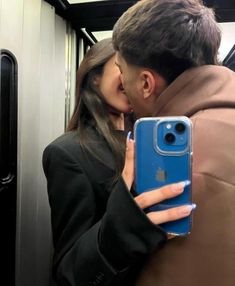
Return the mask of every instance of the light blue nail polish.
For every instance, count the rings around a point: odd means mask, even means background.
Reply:
[[[192,205],[191,203],[192,210],[196,209],[197,206],[194,202]]]
[[[129,142],[131,135],[132,132],[130,130],[127,135],[127,141]]]
[[[191,181],[189,180],[185,180],[184,183],[185,184],[184,187],[185,187],[191,184]]]

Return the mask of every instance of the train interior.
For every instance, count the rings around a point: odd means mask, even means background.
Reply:
[[[112,36],[112,29],[119,16],[137,1],[123,0],[45,0],[0,0],[0,226],[1,230],[0,241],[1,260],[0,265],[1,280],[8,286],[51,286],[51,261],[53,253],[50,220],[50,212],[46,188],[46,182],[42,168],[42,153],[46,145],[58,136],[63,133],[73,110],[75,90],[76,70],[87,50],[96,42],[103,38]],[[204,0],[205,4],[215,9],[216,16],[222,31],[222,40],[219,56],[222,64],[235,71],[235,0]]]

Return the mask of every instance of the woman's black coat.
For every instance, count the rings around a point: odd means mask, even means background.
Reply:
[[[53,277],[59,286],[116,285],[123,283],[127,285],[134,285],[132,272],[136,276],[137,269],[133,271],[133,264],[143,261],[145,256],[154,250],[166,240],[166,235],[160,228],[152,224],[142,210],[138,207],[133,199],[133,195],[129,192],[121,177],[113,184],[113,177],[115,173],[114,159],[105,142],[96,132],[92,132],[92,139],[89,146],[98,154],[102,161],[93,156],[88,152],[83,152],[79,143],[77,132],[69,132],[54,140],[45,150],[43,156],[43,165],[48,184],[48,191],[51,213],[54,249],[53,268]]]

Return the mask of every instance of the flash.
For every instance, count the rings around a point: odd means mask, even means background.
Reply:
[[[172,125],[171,127],[171,124],[167,124],[166,127],[166,129],[169,129],[167,130],[171,129]]]

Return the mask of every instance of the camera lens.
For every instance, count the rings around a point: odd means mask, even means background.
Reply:
[[[175,142],[175,135],[172,133],[167,133],[165,136],[165,141],[169,144],[171,144]]]
[[[185,125],[182,123],[177,123],[175,126],[175,130],[179,133],[183,133],[185,130]]]

